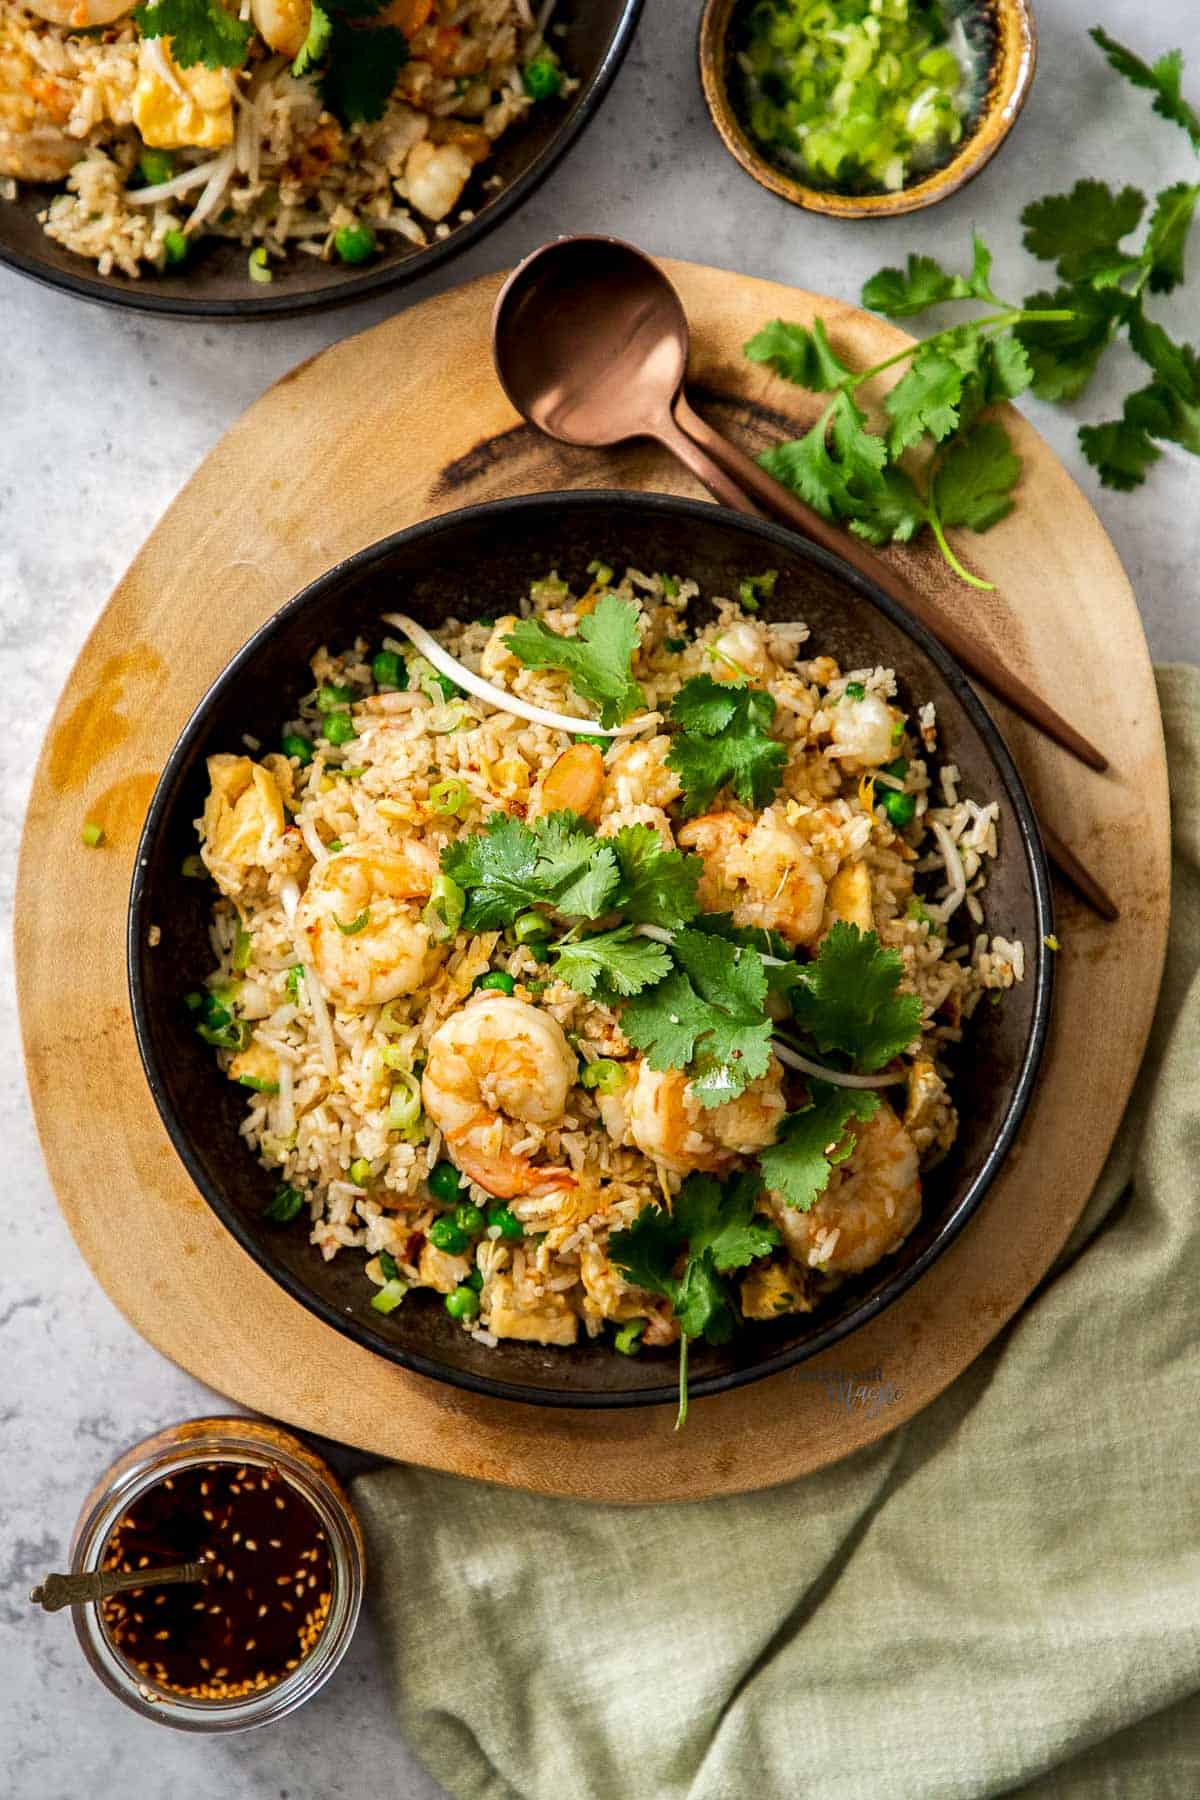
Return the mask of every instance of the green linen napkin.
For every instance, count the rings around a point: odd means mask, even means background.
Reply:
[[[826,1471],[773,1491],[685,1506],[626,1508],[556,1501],[400,1466],[355,1483],[374,1573],[373,1592],[405,1738],[452,1795],[481,1800],[773,1800],[778,1795],[964,1798],[1021,1791],[1041,1796],[1195,1797],[1200,1782],[1200,1333],[1200,669],[1160,670],[1174,813],[1174,919],[1166,978],[1146,1064],[1104,1176],[1068,1251],[1018,1318],[947,1392],[907,1426]]]

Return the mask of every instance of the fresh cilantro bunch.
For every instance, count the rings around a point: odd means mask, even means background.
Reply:
[[[604,592],[592,612],[581,619],[575,636],[568,637],[556,632],[537,619],[521,619],[503,641],[512,654],[527,667],[556,669],[567,673],[576,694],[599,709],[599,723],[607,728],[618,726],[644,703],[644,695],[631,673],[632,657],[639,643],[637,603]]]
[[[786,747],[768,734],[775,717],[775,703],[766,691],[752,688],[741,682],[718,682],[706,674],[686,681],[673,699],[669,718],[679,729],[666,758],[667,764],[678,773],[683,788],[684,810],[690,817],[706,810],[719,790],[727,785],[745,805],[758,809],[766,806],[776,793],[787,757]]]
[[[768,986],[761,955],[695,929],[676,932],[671,952],[674,966],[664,981],[630,1000],[622,1014],[622,1029],[630,1044],[644,1052],[651,1069],[688,1071],[692,1091],[703,1106],[711,1108],[726,1103],[767,1072],[771,1057],[772,1023],[764,1007]]]
[[[1200,363],[1192,346],[1176,342],[1145,313],[1145,294],[1171,293],[1184,279],[1186,241],[1200,197],[1200,183],[1176,182],[1158,193],[1139,246],[1128,241],[1144,221],[1147,197],[1131,185],[1116,190],[1100,180],[1082,179],[1068,193],[1046,196],[1028,205],[1022,214],[1025,246],[1038,258],[1055,264],[1059,287],[1028,296],[1023,317],[1014,323],[1015,353],[1028,361],[1024,382],[1038,398],[1052,402],[1073,401],[1084,392],[1106,351],[1123,332],[1131,349],[1148,367],[1152,379],[1127,397],[1119,419],[1079,428],[1079,443],[1104,485],[1129,491],[1139,485],[1161,453],[1157,442],[1169,441],[1200,455]],[[863,302],[895,318],[909,318],[931,306],[968,297],[961,278],[947,275],[933,259],[910,257],[907,273],[885,270],[864,286]],[[1155,94],[1154,111],[1182,128],[1200,152],[1200,115],[1181,97],[1183,54],[1173,50],[1149,66],[1097,28],[1090,33],[1119,74]]]
[[[172,58],[180,68],[202,65],[213,70],[242,67],[246,60],[253,35],[253,25],[240,19],[218,0],[150,0],[136,8],[132,17],[143,38],[169,37]]]
[[[779,1232],[757,1215],[756,1202],[761,1185],[755,1175],[742,1172],[723,1185],[710,1175],[690,1175],[683,1183],[670,1212],[655,1204],[644,1207],[631,1228],[611,1235],[609,1242],[610,1259],[638,1286],[668,1299],[680,1328],[680,1399],[677,1428],[685,1424],[688,1407],[687,1380],[689,1340],[702,1336],[713,1345],[729,1341],[739,1313],[729,1274],[769,1254],[779,1242]]]
[[[749,360],[767,365],[784,378],[832,396],[814,426],[802,437],[760,455],[760,464],[829,520],[841,521],[872,543],[907,542],[928,525],[948,565],[971,586],[991,586],[965,569],[947,541],[946,530],[959,525],[984,532],[1007,514],[1021,465],[1002,426],[979,418],[985,408],[1020,394],[1033,380],[1029,360],[1013,329],[1033,321],[1030,311],[1003,300],[992,290],[990,251],[976,236],[972,268],[967,275],[950,275],[930,258],[910,256],[906,270],[885,269],[865,284],[863,302],[894,317],[906,317],[951,300],[975,301],[990,309],[861,371],[853,371],[834,351],[820,319],[811,329],[774,319],[744,346]],[[874,434],[854,396],[861,384],[903,361],[910,365],[885,398],[886,434]],[[917,448],[929,451],[922,465],[902,459]],[[1053,309],[1050,322],[1066,320],[1066,312]]]
[[[628,925],[650,924],[669,929],[685,924],[697,911],[696,890],[702,867],[700,859],[663,846],[656,833],[642,825],[628,826],[611,838],[599,839],[591,826],[571,812],[562,812],[537,820],[532,827],[502,814],[492,814],[482,830],[444,848],[441,858],[442,872],[462,889],[467,898],[462,922],[467,930],[491,930],[512,924],[520,912],[540,907],[572,919],[593,919],[619,909]]]

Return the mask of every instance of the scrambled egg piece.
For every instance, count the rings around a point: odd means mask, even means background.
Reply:
[[[579,1319],[559,1293],[546,1293],[535,1308],[519,1309],[513,1303],[513,1285],[509,1276],[497,1275],[490,1286],[490,1308],[487,1327],[495,1336],[552,1345],[570,1346],[576,1342]]]
[[[420,1279],[442,1294],[449,1294],[466,1281],[472,1267],[466,1256],[451,1255],[426,1242],[422,1247],[418,1265]]]
[[[865,863],[860,862],[839,869],[828,887],[823,930],[827,931],[838,920],[856,925],[864,934],[874,928],[870,871]]]
[[[183,69],[174,63],[167,40],[143,40],[139,46],[139,72],[133,99],[133,120],[146,146],[169,149],[188,147],[217,149],[232,144],[234,131],[232,95],[224,72],[200,64]],[[163,78],[163,61],[172,79]]]
[[[279,1076],[278,1059],[274,1051],[256,1041],[233,1057],[228,1070],[229,1077],[237,1082],[249,1077],[268,1085],[277,1085]]]
[[[209,758],[207,765],[211,786],[202,819],[202,859],[223,894],[235,900],[261,884],[261,873],[269,863],[275,864],[286,824],[278,783],[269,771],[246,757],[220,753]]]
[[[812,1310],[798,1275],[786,1266],[771,1263],[750,1272],[741,1284],[741,1303],[744,1316],[755,1319],[770,1319],[789,1312],[804,1312]]]

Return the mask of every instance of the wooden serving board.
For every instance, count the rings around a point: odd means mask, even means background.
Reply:
[[[489,277],[420,305],[304,364],[263,395],[213,451],[162,520],[110,600],[67,684],[35,777],[18,883],[16,941],[27,1070],[51,1180],[80,1249],[112,1300],[155,1346],[212,1387],[261,1412],[386,1456],[565,1496],[642,1501],[697,1497],[767,1485],[814,1470],[879,1437],[925,1405],[973,1360],[1033,1289],[1070,1233],[1103,1163],[1139,1064],[1160,977],[1168,919],[1168,801],[1160,716],[1136,603],[1112,546],[1087,502],[1035,432],[1014,412],[1006,421],[1026,464],[1016,512],[965,551],[997,591],[968,592],[929,551],[895,553],[1113,758],[1113,774],[1096,777],[1012,720],[1002,720],[1036,799],[1122,903],[1121,922],[1105,927],[1060,891],[1057,1009],[1039,1089],[1015,1152],[972,1224],[907,1296],[823,1358],[748,1388],[695,1403],[685,1432],[675,1434],[671,1408],[577,1413],[484,1400],[402,1371],[328,1329],[285,1295],[235,1244],[189,1182],[158,1120],[136,1054],[126,995],[124,925],[134,843],[156,776],[192,707],[238,646],[278,606],[329,565],[376,538],[428,515],[495,496],[565,487],[618,486],[696,493],[691,481],[651,446],[602,456],[557,449],[518,425],[491,372],[487,328],[500,277]],[[696,265],[668,264],[694,325],[693,387],[700,407],[752,449],[811,419],[811,398],[744,362],[739,346],[768,317],[825,318],[836,347],[862,366],[908,341],[895,328],[841,303]],[[104,825],[104,849],[81,847],[84,820]]]

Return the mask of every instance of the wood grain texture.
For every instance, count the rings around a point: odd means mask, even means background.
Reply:
[[[155,1114],[134,1045],[126,991],[123,929],[133,850],[154,779],[195,702],[246,636],[299,588],[346,554],[423,516],[499,495],[564,487],[626,486],[695,493],[691,482],[649,446],[601,456],[558,449],[519,426],[493,377],[486,339],[499,276],[445,294],[327,351],[270,389],[216,447],[164,517],[110,600],[64,691],[34,782],[19,874],[15,935],[28,1077],[51,1179],[80,1249],[112,1300],[152,1344],[215,1389],[267,1414],[391,1457],[555,1494],[634,1501],[696,1497],[771,1484],[816,1469],[877,1438],[920,1409],[969,1364],[1029,1294],[1067,1237],[1101,1168],[1140,1060],[1163,964],[1169,894],[1168,803],[1160,714],[1136,604],[1114,551],[1090,506],[1035,432],[1016,412],[1006,420],[1026,465],[1016,513],[985,537],[965,539],[972,566],[998,584],[994,594],[968,592],[927,550],[893,552],[926,591],[960,614],[1112,757],[1113,773],[1094,776],[996,709],[1036,801],[1122,902],[1121,923],[1105,927],[1060,890],[1057,1006],[1041,1083],[1016,1149],[974,1221],[915,1288],[848,1342],[801,1368],[694,1406],[686,1431],[675,1435],[670,1408],[573,1413],[484,1400],[405,1373],[347,1341],[295,1305],[233,1242],[187,1179]],[[693,390],[698,407],[751,450],[812,417],[811,399],[742,360],[739,346],[767,317],[826,318],[835,347],[861,366],[906,342],[897,329],[841,303],[699,266],[667,263],[694,323]],[[878,1369],[895,1394],[888,1404],[842,1404],[823,1378]],[[107,846],[90,852],[79,841],[85,818],[105,825]]]

